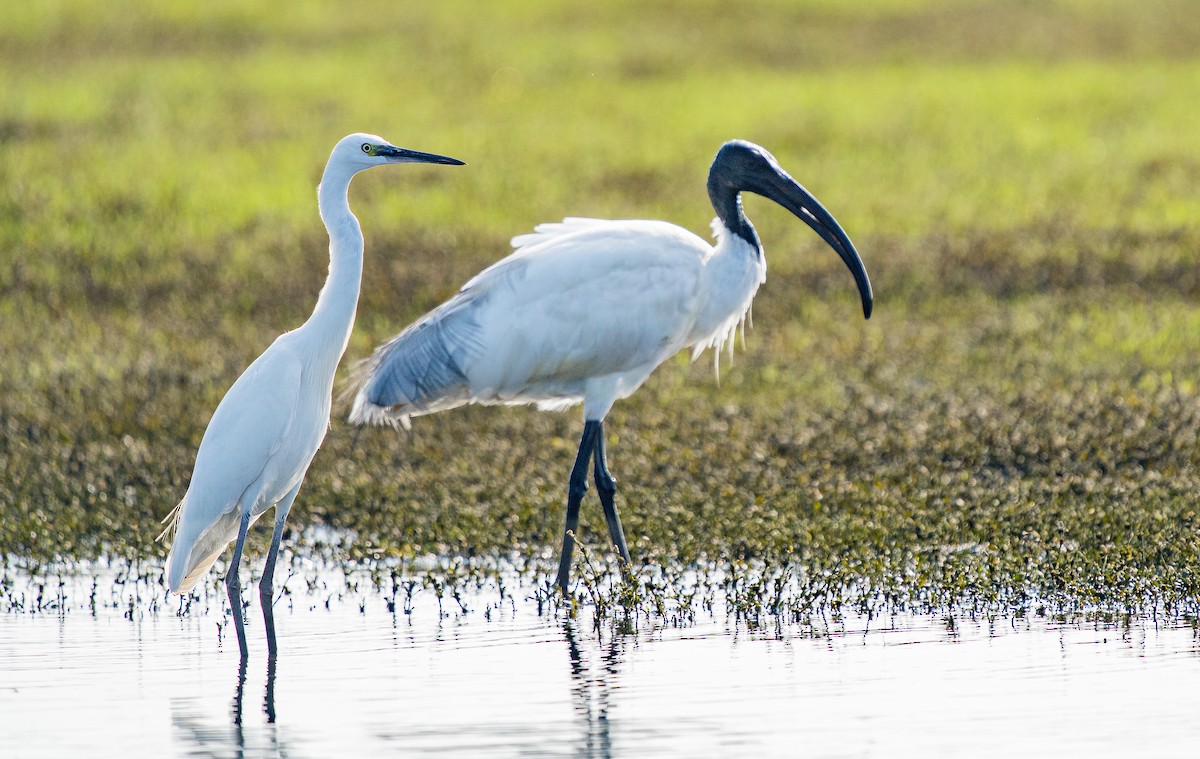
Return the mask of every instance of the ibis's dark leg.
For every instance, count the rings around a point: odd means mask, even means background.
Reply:
[[[587,472],[589,460],[601,428],[599,421],[586,421],[576,459],[570,476],[565,528],[558,575],[556,581],[564,595],[567,593],[574,542],[573,535],[578,527],[579,507],[587,488]]]
[[[235,547],[225,581],[239,645],[242,660],[248,659],[248,650],[244,625],[240,582],[238,573],[244,545],[247,535],[250,519],[249,509],[243,512]]]
[[[598,494],[603,506],[611,541],[616,547],[624,564],[629,564],[630,557],[614,501],[616,489],[616,481],[608,469],[607,465],[602,421],[599,421],[594,448],[594,476]]]
[[[298,483],[276,506],[276,514],[272,540],[259,586],[260,599],[266,628],[269,658],[277,655],[277,650],[273,611],[273,577],[285,521],[300,487]]]

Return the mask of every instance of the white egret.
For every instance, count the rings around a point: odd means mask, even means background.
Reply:
[[[536,227],[535,232],[513,238],[515,252],[472,278],[454,297],[410,325],[361,364],[354,379],[356,389],[350,420],[355,423],[409,424],[409,418],[468,404],[535,404],[548,411],[582,402],[585,425],[569,481],[566,521],[557,582],[566,593],[580,502],[586,489],[589,458],[612,542],[626,563],[630,558],[614,502],[615,482],[606,463],[603,421],[615,400],[630,396],[665,359],[690,346],[694,358],[709,347],[718,354],[746,318],[754,295],[765,278],[766,264],[758,235],[742,210],[741,193],[746,190],[774,200],[806,223],[839,254],[856,279],[865,317],[870,318],[873,300],[869,279],[857,251],[839,224],[813,196],[786,173],[767,150],[746,141],[731,141],[719,148],[706,183],[714,210],[715,247],[685,229],[663,221],[571,219]]]
[[[361,228],[348,203],[348,185],[358,172],[376,166],[397,163],[463,164],[457,159],[399,148],[372,134],[352,134],[339,141],[332,151],[318,189],[319,211],[330,237],[330,272],[311,316],[302,326],[277,338],[234,383],[216,409],[201,441],[187,493],[167,518],[171,521],[161,538],[174,527],[175,536],[167,561],[166,580],[171,592],[186,593],[215,562],[232,540],[236,542],[225,580],[242,658],[247,656],[238,569],[249,526],[273,505],[276,509],[272,539],[259,588],[271,656],[277,653],[272,607],[273,575],[284,524],[307,470],[326,433],[330,417],[335,370],[347,346],[355,317],[361,282],[364,241]]]

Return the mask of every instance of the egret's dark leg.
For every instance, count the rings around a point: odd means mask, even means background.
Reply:
[[[600,421],[586,421],[576,459],[570,476],[565,528],[558,575],[556,581],[564,595],[567,593],[572,555],[575,541],[572,536],[578,528],[579,509],[581,501],[587,489],[587,468],[600,428]]]
[[[607,464],[602,420],[597,427],[596,441],[594,447],[594,476],[598,494],[603,507],[611,541],[616,547],[624,564],[630,564],[630,556],[614,501],[616,489],[616,481],[608,469]]]
[[[277,655],[277,650],[273,611],[273,577],[285,521],[301,485],[297,484],[276,506],[275,522],[271,544],[259,586],[260,599],[266,628],[269,658]]]
[[[244,545],[247,535],[250,519],[249,509],[243,512],[238,534],[230,565],[225,580],[229,600],[233,616],[242,660],[248,659],[248,649],[243,619],[240,582],[238,572]]]

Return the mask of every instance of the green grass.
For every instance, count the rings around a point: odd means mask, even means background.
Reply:
[[[508,237],[564,215],[665,218],[702,233],[711,215],[702,183],[713,152],[731,136],[762,142],[833,211],[857,243],[877,288],[876,317],[861,322],[850,276],[807,228],[770,203],[748,199],[771,265],[745,349],[712,381],[711,361],[672,360],[610,416],[610,447],[626,529],[638,560],[653,566],[769,566],[793,579],[791,607],[883,601],[898,608],[1196,610],[1200,406],[1200,99],[1200,21],[1186,0],[1030,3],[965,1],[612,3],[590,8],[547,0],[537,3],[206,4],[142,3],[118,12],[99,2],[17,4],[0,22],[0,429],[0,553],[18,562],[99,556],[158,557],[156,521],[183,495],[200,435],[223,391],[274,336],[306,318],[326,271],[326,240],[315,211],[314,187],[331,144],[349,131],[375,131],[402,145],[458,156],[471,165],[455,172],[406,168],[363,175],[351,191],[368,243],[360,316],[348,358],[357,359],[506,251]],[[565,480],[579,432],[578,412],[548,416],[526,409],[469,409],[417,420],[412,434],[352,430],[338,417],[307,478],[291,524],[328,523],[362,535],[349,557],[552,555],[560,535]],[[583,510],[586,535],[604,534],[594,498]]]

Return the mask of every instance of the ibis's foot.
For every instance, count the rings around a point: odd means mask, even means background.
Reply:
[[[612,545],[616,547],[622,561],[623,568],[630,563],[630,557],[626,541],[615,504],[616,481],[609,470],[607,464],[602,422],[599,422],[596,434],[596,442],[594,448],[594,476],[598,494],[602,504]]]
[[[558,575],[555,581],[565,597],[568,593],[569,575],[575,541],[574,536],[578,528],[580,504],[587,489],[587,469],[600,429],[601,422],[587,420],[569,481],[565,528]]]
[[[564,535],[563,543],[560,558],[559,568],[555,583],[559,587],[561,592],[564,597],[568,595],[569,580],[574,544],[573,531],[568,530]]]

